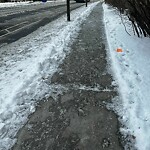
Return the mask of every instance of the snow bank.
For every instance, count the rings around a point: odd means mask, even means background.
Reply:
[[[45,3],[42,2],[42,1],[37,2],[39,1],[35,2],[30,1],[20,2],[12,2],[0,3],[0,8],[13,7],[21,6],[25,6],[28,5],[26,6],[31,5],[38,5],[43,3],[43,4],[52,3],[56,3],[65,2],[65,0],[51,0],[53,1],[48,1]]]
[[[120,129],[123,134],[127,135],[127,134],[131,135],[133,141],[134,139],[136,148],[140,150],[150,150],[150,107],[150,91],[149,93],[150,84],[150,39],[145,37],[139,38],[133,34],[133,30],[131,25],[128,20],[125,16],[121,19],[118,12],[114,9],[104,4],[103,3],[104,13],[104,19],[107,37],[109,45],[109,50],[110,58],[112,62],[113,70],[117,81],[119,85],[118,89],[120,93],[120,101],[118,101],[118,104],[114,104],[118,108],[114,108],[118,112],[122,119],[123,124],[127,126],[121,129]],[[116,50],[118,48],[123,48],[123,53],[117,53]],[[131,35],[127,34],[121,20],[122,20],[126,27],[126,29]]]
[[[30,5],[34,3],[32,3],[28,1],[29,2],[10,2],[4,3],[0,3],[0,8],[11,7],[13,7],[23,5]],[[39,4],[41,2],[36,2],[33,4]]]
[[[70,51],[69,46],[77,35],[80,29],[81,24],[86,18],[97,4],[98,3],[92,3],[94,4],[89,4],[88,8],[83,7],[72,12],[71,17],[72,22],[67,22],[65,16],[41,28],[35,32],[20,40],[16,42],[6,46],[0,48],[0,149],[6,150],[10,148],[14,144],[15,140],[15,136],[20,127],[24,124],[27,120],[28,115],[33,112],[36,102],[41,99],[48,96],[52,93],[52,88],[50,84],[50,80],[55,71],[56,72],[59,65],[64,59],[66,54]]]

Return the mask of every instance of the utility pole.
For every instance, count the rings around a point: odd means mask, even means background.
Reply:
[[[87,0],[86,1],[86,8],[87,6]]]
[[[67,21],[70,21],[70,0],[67,0]]]

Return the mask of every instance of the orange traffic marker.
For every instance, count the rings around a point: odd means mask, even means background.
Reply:
[[[115,51],[119,52],[123,52],[124,51],[120,48],[116,48],[118,49]]]

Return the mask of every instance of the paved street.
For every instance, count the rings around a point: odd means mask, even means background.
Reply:
[[[114,97],[118,95],[116,88],[112,85],[113,77],[108,71],[107,52],[106,54],[107,43],[104,29],[103,18],[103,10],[101,4],[98,4],[84,23],[82,24],[80,32],[74,43],[70,45],[71,51],[67,56],[63,63],[59,66],[59,71],[54,74],[51,80],[47,80],[47,84],[51,84],[55,89],[56,92],[51,96],[39,102],[34,113],[29,116],[29,120],[17,134],[17,141],[15,145],[12,149],[15,150],[104,150],[122,150],[121,140],[121,136],[119,132],[119,123],[116,114],[106,108],[106,103],[111,101]],[[61,93],[58,96],[57,93]]]
[[[56,3],[52,3],[48,2],[50,3],[45,3],[41,4],[33,5],[18,7],[13,7],[2,9],[0,11],[1,16],[0,17],[0,45],[2,45],[6,43],[11,43],[31,33],[37,29],[41,26],[45,25],[55,19],[66,13],[66,5],[64,2]],[[82,3],[76,3],[72,1],[70,7],[71,5],[71,10],[75,9],[83,5]]]

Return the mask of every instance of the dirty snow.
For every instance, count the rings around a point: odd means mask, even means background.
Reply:
[[[33,2],[35,3],[31,2],[27,1],[28,2],[12,2],[0,3],[0,8],[13,7],[25,5],[33,5],[34,3],[34,5],[42,3],[40,2]]]
[[[42,2],[28,2],[30,1],[26,2],[14,2],[0,3],[0,13],[1,17],[3,16],[14,15],[12,14],[17,14],[29,11],[33,11],[39,9],[43,9],[43,8],[55,6],[60,5],[66,4],[66,2],[62,0],[58,0],[56,1],[48,1],[44,3]]]
[[[120,129],[124,135],[132,135],[132,141],[135,141],[135,145],[136,149],[141,150],[150,150],[150,91],[149,93],[150,84],[150,38],[146,38],[144,37],[138,38],[134,33],[131,25],[126,16],[122,16],[123,21],[129,34],[125,30],[118,12],[116,10],[105,4],[103,4],[104,12],[104,19],[107,37],[109,45],[109,49],[108,51],[110,55],[109,56],[112,62],[112,69],[119,85],[118,89],[120,93],[120,101],[118,101],[118,104],[114,104],[114,106],[119,106],[116,108],[114,108],[118,113],[122,119],[122,123],[126,125],[126,127]],[[123,53],[117,53],[116,50],[118,48],[123,48]]]
[[[56,72],[59,65],[65,57],[66,54],[69,53],[69,46],[79,31],[81,23],[83,22],[97,4],[98,3],[92,3],[94,4],[89,4],[88,8],[84,7],[78,9],[72,12],[71,17],[71,22],[66,22],[66,15],[41,28],[26,37],[19,40],[9,45],[4,46],[0,48],[0,149],[5,150],[10,148],[14,144],[15,140],[15,136],[17,132],[23,125],[27,120],[28,115],[32,113],[35,109],[36,102],[41,99],[45,97],[50,95],[53,89],[50,85],[50,80],[55,71]]]
[[[24,2],[10,2],[0,3],[0,8],[12,7],[23,6],[28,5],[26,6],[32,5],[36,5],[44,3],[42,4],[52,3],[63,2],[66,0],[57,0],[55,1],[48,1],[45,3],[39,1],[39,2],[26,1]]]

